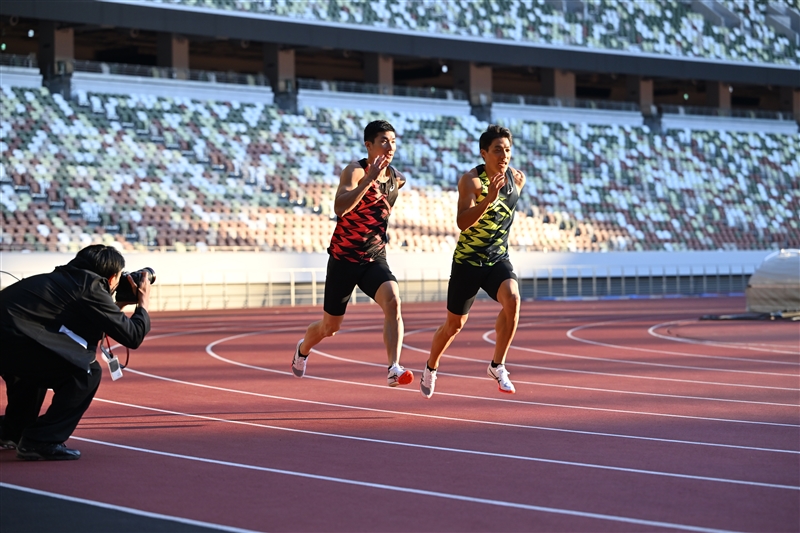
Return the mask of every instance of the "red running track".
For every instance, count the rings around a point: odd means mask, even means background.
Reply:
[[[309,358],[307,377],[293,379],[288,366],[297,340],[322,311],[312,307],[153,314],[153,330],[119,382],[104,379],[95,401],[69,443],[83,452],[81,461],[61,463],[19,463],[11,452],[0,452],[0,482],[129,509],[219,525],[229,530],[294,531],[799,531],[800,515],[800,325],[795,322],[698,322],[698,315],[740,312],[745,306],[742,298],[523,303],[519,329],[507,361],[518,394],[502,395],[484,371],[491,356],[497,303],[478,302],[465,328],[442,359],[435,397],[427,401],[419,394],[418,383],[433,330],[445,316],[443,303],[405,304],[405,365],[416,372],[411,387],[388,389],[380,310],[375,305],[351,305],[340,333],[319,345]]]

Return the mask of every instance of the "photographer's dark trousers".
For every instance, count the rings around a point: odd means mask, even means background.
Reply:
[[[0,373],[6,383],[8,403],[2,423],[2,438],[19,443],[23,437],[27,446],[65,442],[73,432],[92,401],[100,383],[101,369],[97,361],[92,363],[88,372],[70,363],[56,354],[33,342],[4,346],[0,360]],[[54,393],[51,405],[43,415],[38,416],[48,389],[52,389]]]

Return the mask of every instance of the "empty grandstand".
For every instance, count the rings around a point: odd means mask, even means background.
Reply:
[[[395,163],[411,180],[393,214],[389,232],[391,253],[449,253],[459,235],[454,223],[457,178],[480,160],[476,139],[491,121],[509,127],[515,134],[513,164],[528,175],[510,244],[519,252],[620,252],[762,251],[800,247],[799,37],[800,12],[791,4],[739,0],[632,2],[523,0],[430,2],[151,0],[47,4],[37,1],[2,3],[3,49],[0,84],[2,251],[73,252],[91,242],[114,243],[125,251],[239,251],[324,254],[335,222],[331,208],[340,170],[362,153],[361,128],[375,117],[392,121],[400,139]],[[268,30],[277,42],[258,43],[252,35]],[[360,42],[382,34],[394,43]]]

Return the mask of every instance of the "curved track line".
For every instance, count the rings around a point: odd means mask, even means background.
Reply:
[[[738,361],[746,361],[765,362],[765,361],[746,359],[732,358],[721,356],[715,356],[692,354],[662,350],[657,350],[632,346],[628,346],[605,343],[597,341],[593,341],[575,336],[573,332],[588,328],[607,324],[610,322],[599,322],[576,327],[571,329],[566,333],[570,339],[580,342],[609,348],[632,350],[644,352],[700,358],[733,360]],[[672,368],[685,369],[696,371],[698,370],[716,372],[724,372],[775,376],[794,377],[798,377],[798,374],[792,374],[717,368],[700,367],[655,363],[617,359],[585,357],[584,358],[613,362]]]
[[[728,343],[685,338],[671,336],[656,333],[654,329],[675,324],[697,323],[697,320],[677,320],[654,325],[648,329],[648,333],[653,336],[662,339],[675,342],[681,342],[689,344],[714,346],[728,348],[735,348],[792,355],[800,355],[800,352],[792,351],[779,350],[777,345],[770,344],[748,343]],[[793,362],[775,361],[755,359],[740,359],[742,360],[777,364],[781,364],[798,366],[800,363]],[[736,358],[729,359],[740,360]],[[800,338],[797,339],[800,343]]]
[[[591,463],[585,463],[511,454],[498,453],[467,449],[428,445],[331,433],[291,428],[251,422],[181,412],[97,398],[100,402],[171,415],[198,419],[215,422],[226,423],[317,436],[371,443],[479,456],[536,462],[566,466],[606,470],[627,473],[671,477],[685,479],[744,485],[769,488],[800,491],[800,486],[788,485],[702,476],[632,468],[611,466]]]
[[[759,447],[662,438],[568,429],[469,419],[381,409],[301,399],[227,388],[175,379],[135,370],[129,370],[131,373],[154,379],[201,388],[251,396],[294,402],[332,407],[406,416],[485,425],[558,432],[591,436],[618,438],[680,444],[705,446],[778,453],[800,454],[800,451]],[[220,360],[239,366],[288,375],[291,373],[257,367],[220,358]],[[383,385],[357,384],[359,385],[387,389]],[[315,378],[309,375],[309,379],[319,379],[325,381],[340,381],[323,378]],[[391,389],[397,391],[410,389]]]
[[[574,341],[598,346],[618,349],[633,350],[642,352],[691,357],[726,360],[776,363],[773,361],[764,361],[741,358],[732,358],[721,356],[714,356],[691,354],[680,352],[675,352],[664,350],[656,350],[645,348],[612,344],[580,338],[574,335],[574,332],[588,328],[607,324],[618,321],[605,321],[578,326],[569,330],[566,335]],[[790,374],[717,368],[697,367],[656,363],[652,363],[637,361],[609,359],[605,358],[596,358],[581,356],[582,358],[621,363],[663,367],[718,372],[742,373],[747,374],[792,377],[798,377],[798,374]]]
[[[625,394],[682,399],[708,401],[725,402],[798,408],[800,405],[796,404],[791,404],[746,400],[680,395],[646,392],[599,388],[539,382],[523,381],[515,379],[514,383],[526,384],[536,386],[559,388],[621,394]],[[460,360],[479,363],[484,365],[488,363],[489,359],[485,360],[481,360],[445,354],[443,354],[443,357]],[[559,370],[546,367],[532,367],[528,365],[519,365],[507,362],[505,366],[516,366],[554,370]],[[404,343],[403,347],[410,350],[428,353],[427,351]],[[439,371],[439,375],[451,375],[460,376],[453,374],[449,374]],[[474,377],[472,376],[462,376],[465,377]],[[411,334],[416,333],[412,331]]]
[[[696,420],[716,422],[735,423],[783,427],[800,428],[800,425],[772,422],[704,417],[663,413],[657,413],[616,409],[558,404],[501,398],[495,398],[453,393],[441,393],[437,395],[479,400],[557,408],[624,414]],[[219,339],[207,345],[206,352],[212,357],[227,362],[234,362],[215,353],[213,349],[216,345],[247,336],[259,334],[260,332],[245,333]],[[343,358],[312,349],[312,352],[334,359],[342,361],[373,366],[385,366],[375,363],[364,362]],[[249,368],[290,375],[290,372],[278,371],[265,367],[253,365],[241,364]],[[357,382],[317,377],[317,379],[324,379],[331,382],[361,385],[370,385]],[[489,379],[475,376],[469,376],[457,374],[447,374],[447,375],[470,379],[480,379],[485,381]],[[398,389],[400,390],[411,391],[411,389]]]
[[[521,368],[583,374],[650,380],[707,385],[738,387],[763,389],[774,390],[783,390],[795,392],[800,391],[800,389],[754,385],[692,380],[623,374],[580,370],[524,364],[525,363],[506,363],[506,366],[515,366]],[[561,356],[570,358],[575,357],[582,357],[571,354],[541,350],[513,345],[511,347],[518,350],[547,355]],[[460,356],[450,355],[442,355],[446,357],[461,360],[475,362],[485,363],[489,360],[482,360]],[[403,347],[416,351],[424,353],[429,353],[429,351],[412,346],[404,342]],[[491,344],[496,343],[485,334],[483,338],[487,342]],[[417,332],[405,333],[406,337]]]
[[[83,504],[144,517],[170,521],[173,522],[233,533],[259,533],[258,531],[233,527],[224,525],[150,512],[123,506],[69,496],[30,488],[3,482],[0,482],[0,487],[16,490],[60,500]],[[81,438],[72,436],[78,440],[86,440]]]
[[[368,482],[351,479],[259,466],[161,451],[78,437],[72,437],[85,442],[137,452],[227,467],[257,471],[315,480],[389,491],[500,507],[602,520],[646,526],[705,533],[734,533],[727,530],[723,530],[666,522],[648,520],[612,515],[504,501],[400,486]]]

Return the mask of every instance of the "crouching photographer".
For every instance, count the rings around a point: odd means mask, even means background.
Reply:
[[[27,460],[74,460],[80,458],[80,452],[66,447],[64,443],[71,435],[91,403],[101,380],[101,370],[97,358],[97,348],[105,333],[128,348],[138,348],[150,330],[150,319],[148,312],[151,277],[147,275],[123,275],[124,258],[115,248],[93,244],[81,250],[67,265],[57,267],[52,273],[33,276],[14,283],[0,292],[0,330],[3,346],[0,356],[0,374],[6,383],[8,403],[0,428],[0,444],[5,448],[16,448],[17,458]],[[116,303],[112,295],[121,283],[134,298]],[[38,416],[48,388],[54,391],[51,405],[43,415]],[[130,318],[121,311],[128,302],[136,304],[136,310]]]

